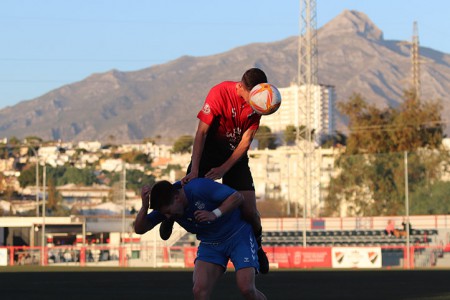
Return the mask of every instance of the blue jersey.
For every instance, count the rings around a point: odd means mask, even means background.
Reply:
[[[203,242],[222,242],[229,238],[247,223],[242,219],[240,209],[236,209],[225,214],[213,221],[201,222],[197,222],[194,216],[194,212],[198,210],[204,210],[211,211],[220,206],[223,201],[237,191],[227,186],[205,178],[197,178],[192,180],[183,187],[189,205],[185,209],[183,216],[174,220],[187,231],[197,235],[197,239]],[[159,213],[154,211],[147,216],[150,222],[155,225],[166,218]]]

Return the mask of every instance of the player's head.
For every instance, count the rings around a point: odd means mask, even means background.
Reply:
[[[267,83],[267,79],[266,75],[261,69],[257,68],[251,68],[244,73],[242,77],[241,82],[246,90],[249,91],[255,86],[261,83]]]
[[[249,102],[249,94],[253,87],[261,83],[267,83],[267,79],[266,75],[261,69],[257,68],[251,68],[244,73],[241,80],[237,85],[237,91],[238,95],[242,97],[245,101]]]
[[[151,191],[150,198],[150,208],[155,210],[163,214],[168,218],[175,217],[180,217],[183,215],[184,209],[183,201],[179,198],[179,190],[174,187],[169,181],[162,181],[156,182]]]
[[[150,198],[150,208],[156,210],[160,211],[164,206],[168,206],[172,204],[176,193],[176,190],[170,182],[163,180],[163,181],[156,182],[152,188]]]

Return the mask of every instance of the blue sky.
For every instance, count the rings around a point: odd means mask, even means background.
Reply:
[[[22,101],[35,98],[64,85],[82,80],[92,74],[115,69],[122,71],[132,71],[167,62],[184,55],[203,56],[225,52],[236,47],[256,42],[275,42],[299,34],[299,1],[239,0],[216,1],[208,0],[42,0],[1,0],[0,6],[0,109]],[[319,28],[347,9],[363,12],[384,32],[385,39],[411,40],[413,21],[418,21],[420,45],[450,54],[450,1],[442,0],[419,1],[415,0],[317,0],[317,24]]]

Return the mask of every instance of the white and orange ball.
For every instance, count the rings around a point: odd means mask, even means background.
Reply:
[[[278,89],[274,85],[267,83],[262,83],[255,86],[250,92],[249,103],[255,112],[261,115],[269,115],[277,111],[281,104],[281,95]]]

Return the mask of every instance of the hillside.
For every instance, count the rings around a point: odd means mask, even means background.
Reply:
[[[123,142],[158,136],[166,138],[175,138],[184,134],[194,134],[197,122],[196,116],[210,87],[224,80],[238,80],[246,69],[255,66],[264,69],[271,82],[280,87],[285,87],[295,80],[297,69],[297,36],[276,42],[251,44],[212,56],[196,57],[185,56],[171,62],[132,72],[111,71],[92,75],[85,79],[51,91],[37,98],[0,110],[0,137],[16,136],[21,138],[32,135],[39,136],[46,140],[95,140]],[[345,101],[354,92],[360,93],[370,102],[380,106],[391,105],[396,106],[401,100],[401,95],[410,82],[410,46],[403,41],[384,40],[382,31],[363,13],[354,11],[345,11],[319,29],[319,82],[335,86],[339,101]],[[423,99],[441,99],[444,107],[442,114],[445,120],[450,114],[450,55],[421,46],[420,51],[422,61],[421,70]],[[339,130],[344,128],[344,122],[338,117]]]

